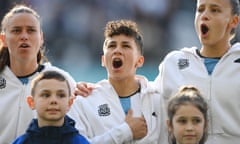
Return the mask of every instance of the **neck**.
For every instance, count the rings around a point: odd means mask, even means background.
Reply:
[[[200,48],[200,53],[202,56],[210,58],[221,57],[230,49],[231,45],[230,43],[224,43],[226,44],[220,43],[222,44],[214,45],[203,45],[201,49]]]
[[[32,62],[24,63],[24,64],[17,62],[10,62],[10,68],[15,75],[18,76],[25,76],[30,74],[34,72],[35,72],[38,67],[38,64],[36,62],[30,63]]]
[[[119,96],[124,97],[126,97],[130,95],[138,90],[140,86],[138,80],[136,79],[132,79],[130,80],[121,80],[119,81],[109,80],[112,85]]]

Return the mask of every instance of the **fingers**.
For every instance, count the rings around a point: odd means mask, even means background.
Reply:
[[[94,89],[94,85],[91,85],[87,83],[83,82],[81,82],[77,83],[77,86],[76,86],[74,94],[77,96],[78,95],[84,96],[85,97],[89,96],[93,89]]]
[[[132,109],[129,109],[126,117],[132,117],[133,113]]]
[[[145,135],[146,137],[147,131],[147,125],[144,117],[143,116],[139,117],[133,117],[133,111],[130,109],[127,114],[125,120],[127,124],[128,124],[131,129],[133,135],[133,139],[140,139],[144,137]]]

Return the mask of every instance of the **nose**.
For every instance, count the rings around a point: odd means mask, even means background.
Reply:
[[[189,130],[193,130],[193,126],[194,127],[192,123],[188,123],[186,126],[186,130],[191,131]]]
[[[21,35],[20,39],[21,37],[21,40],[27,40],[28,38],[28,33],[24,31],[21,33],[20,37]]]
[[[122,50],[121,46],[117,46],[114,50],[114,54],[122,54]]]
[[[56,96],[52,96],[50,99],[50,104],[57,104],[57,97]]]
[[[205,10],[202,14],[202,15],[201,19],[204,20],[209,20],[209,14],[208,10]]]

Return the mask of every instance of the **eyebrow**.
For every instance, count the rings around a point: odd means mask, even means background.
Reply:
[[[130,43],[128,41],[124,41],[120,43],[126,44]]]
[[[13,28],[20,28],[24,27],[31,28],[38,28],[35,26],[13,26]]]

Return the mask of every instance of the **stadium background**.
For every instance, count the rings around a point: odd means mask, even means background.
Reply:
[[[167,53],[175,49],[179,49],[185,46],[189,47],[194,46],[200,46],[194,28],[194,14],[196,5],[194,0],[26,0],[22,1],[14,0],[0,0],[0,15],[1,21],[4,14],[16,3],[23,3],[30,4],[40,14],[42,21],[42,26],[44,34],[47,51],[46,55],[53,65],[59,66],[67,71],[78,81],[96,82],[102,79],[106,78],[106,73],[105,68],[101,67],[100,58],[101,60],[104,27],[107,21],[119,19],[130,19],[137,22],[143,34],[144,40],[144,51],[145,61],[144,66],[137,71],[138,74],[143,74],[150,80],[154,80],[158,73],[158,66],[159,64]]]

